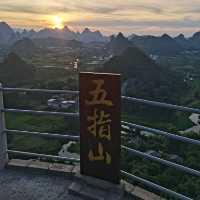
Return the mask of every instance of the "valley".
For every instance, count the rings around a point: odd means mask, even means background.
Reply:
[[[92,31],[86,28],[82,33],[75,33],[66,27],[62,30],[56,29],[46,29],[38,31],[24,31],[20,33],[13,30],[9,25],[0,22],[0,37],[6,36],[0,43],[0,80],[4,87],[18,87],[31,88],[78,90],[78,76],[80,71],[87,71],[117,73],[122,74],[122,95],[192,107],[200,109],[200,34],[196,33],[189,39],[182,35],[174,38],[166,34],[159,36],[138,36],[134,34],[130,37],[126,37],[121,33],[109,37],[105,36],[98,31]],[[122,136],[122,142],[128,146],[149,153],[153,153],[161,158],[170,159],[176,158],[174,162],[183,164],[194,169],[200,170],[199,147],[170,140],[160,136],[145,133],[137,130],[129,130],[128,136]],[[133,158],[122,150],[122,167],[132,173],[148,179],[174,190],[179,191],[186,195],[199,199],[200,193],[198,189],[191,192],[190,188],[198,188],[200,184],[199,179],[195,177],[191,179],[189,176],[152,162],[138,158]],[[183,135],[179,130],[187,130],[195,125],[189,118],[191,114],[133,104],[122,100],[122,120],[167,131],[177,135]],[[14,114],[6,113],[7,128],[12,129],[57,133],[63,134],[68,133],[75,135],[79,135],[79,120],[64,117],[36,116],[24,114]],[[77,101],[77,97],[73,95],[64,95],[32,93],[8,93],[4,97],[6,107],[35,110],[78,112],[78,104],[64,108],[48,106],[48,100],[53,99],[60,101]],[[66,145],[69,141],[63,141],[17,135],[9,135],[8,140],[9,148],[17,150],[57,155]],[[195,139],[200,139],[200,132],[186,131],[183,136]],[[72,153],[79,153],[79,144],[72,144],[68,150]]]

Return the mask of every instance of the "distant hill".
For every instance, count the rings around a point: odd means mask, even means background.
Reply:
[[[117,55],[121,54],[123,51],[130,47],[133,47],[134,46],[132,42],[127,39],[122,33],[120,33],[116,36],[111,36],[110,41],[106,46],[106,47],[112,54]]]
[[[134,37],[138,37],[138,35],[133,33],[134,34],[129,35],[128,38],[130,40],[134,38]]]
[[[12,52],[22,57],[29,57],[37,53],[41,53],[42,51],[42,49],[35,45],[33,41],[31,39],[27,38],[22,38],[24,39],[19,40],[11,46],[10,51],[11,52]]]
[[[5,46],[12,44],[18,40],[24,38],[36,39],[37,38],[41,39],[52,38],[67,40],[77,40],[84,43],[97,42],[107,42],[108,38],[107,37],[102,35],[103,34],[99,31],[92,31],[88,28],[85,28],[82,33],[72,31],[71,29],[66,26],[62,29],[54,28],[45,28],[38,31],[32,30],[34,29],[29,30],[23,29],[25,30],[18,30],[17,28],[15,32],[6,22],[0,22],[0,45],[7,45]]]
[[[32,29],[28,31],[28,30],[25,29],[21,32],[17,32],[18,36],[20,39],[25,38],[33,38],[36,34],[37,32],[36,31]]]
[[[71,31],[66,25],[63,29],[59,29],[55,28],[55,29],[50,28],[46,28],[41,30],[37,32],[33,30],[28,31],[24,30],[20,35],[21,39],[23,37],[28,37],[34,39],[42,39],[53,38],[67,40],[76,40],[84,43],[97,42],[105,42],[108,40],[107,37],[103,36],[100,31],[94,31],[94,32],[87,28],[86,27],[82,33]]]
[[[34,39],[33,40],[34,44],[38,46],[39,47],[43,48],[54,47],[66,47],[77,48],[81,48],[83,46],[82,42],[75,40],[67,40],[56,38],[52,38],[48,37],[50,38],[46,38],[40,39],[42,38]]]
[[[187,50],[192,49],[192,45],[188,39],[186,38],[185,37],[183,34],[179,34],[178,36],[174,38],[177,43],[183,48]]]
[[[116,36],[112,36],[110,42],[108,37],[104,36],[100,31],[92,31],[88,28],[86,28],[81,32],[75,32],[66,26],[62,29],[52,28],[46,28],[36,31],[32,29],[30,30],[12,29],[8,24],[4,22],[0,22],[0,48],[6,48],[12,46],[16,41],[24,38],[28,38],[32,40],[38,40],[42,41],[42,39],[47,40],[43,43],[48,46],[47,41],[49,40],[50,44],[54,44],[58,43],[60,46],[63,39],[65,44],[65,45],[75,47],[80,45],[80,43],[71,42],[75,40],[84,43],[87,45],[98,43],[103,46],[103,43],[107,44],[108,49],[115,54],[119,54],[124,51],[128,47],[130,47],[134,45],[142,49],[148,54],[164,56],[173,56],[178,54],[186,50],[200,50],[200,32],[196,32],[192,37],[186,38],[183,34],[179,34],[177,37],[173,38],[166,34],[159,37],[147,35],[148,36],[140,36],[135,34],[131,34],[128,39],[124,37],[122,33],[121,33]],[[50,42],[49,38],[59,39],[60,41],[56,40]],[[117,49],[119,46],[123,50]],[[67,44],[66,40],[67,41],[71,41]]]
[[[30,82],[34,79],[35,73],[34,67],[33,66],[28,64],[20,58],[17,54],[13,53],[10,53],[5,59],[2,64],[1,62],[0,65],[0,82],[4,84],[4,86],[13,86],[20,85],[25,83]]]
[[[123,93],[130,96],[150,99],[169,100],[178,99],[181,92],[185,89],[185,85],[182,78],[176,75],[169,69],[159,66],[142,51],[136,47],[132,47],[125,50],[121,55],[113,57],[112,59],[108,61],[100,71],[114,73],[118,73],[122,74],[123,86]]]
[[[8,46],[14,43],[17,39],[17,37],[15,33],[11,27],[6,23],[4,22],[0,22],[0,46]]]
[[[174,38],[178,44],[182,46],[185,50],[200,50],[200,32],[195,32],[197,33],[194,33],[192,37],[186,38],[183,34],[179,34],[178,36]]]
[[[200,50],[200,32],[195,32],[197,33],[194,33],[192,37],[189,38],[189,41],[193,48],[194,49]]]
[[[31,37],[34,38],[57,38],[66,40],[70,40],[77,39],[76,33],[72,31],[66,26],[62,29],[60,29],[54,28],[56,29],[47,28],[43,29],[38,32],[37,32]]]
[[[152,36],[136,36],[131,38],[133,39],[129,40],[132,42],[138,47],[142,49],[148,54],[164,56],[173,56],[178,54],[184,51],[184,48],[174,39],[168,35],[166,34],[165,34],[160,37]]]
[[[84,43],[97,42],[106,42],[108,39],[104,36],[102,35],[100,31],[94,31],[94,32],[87,28],[85,28],[85,30],[81,33],[78,35],[78,40],[84,42]]]

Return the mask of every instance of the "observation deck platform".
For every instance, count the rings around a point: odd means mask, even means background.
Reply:
[[[69,189],[74,180],[74,176],[79,170],[79,165],[69,165],[65,164],[44,162],[36,160],[29,160],[11,159],[6,168],[0,171],[0,200],[81,200],[87,198],[83,198],[69,194]],[[162,200],[164,199],[137,186],[132,185],[124,181],[123,182],[125,193],[123,199],[126,200],[140,199],[149,200]],[[95,195],[95,189],[90,191]],[[106,196],[105,198],[101,198],[102,200],[106,200]]]

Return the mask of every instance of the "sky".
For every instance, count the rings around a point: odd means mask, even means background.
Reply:
[[[29,29],[33,28],[37,30],[45,27],[60,28],[65,25],[75,31],[80,31],[84,28],[87,27],[93,30],[99,30],[108,35],[121,31],[127,35],[132,34],[132,33],[145,35],[149,34],[156,35],[160,35],[164,33],[167,33],[174,36],[180,33],[183,33],[188,36],[192,35],[195,32],[200,30],[200,0],[69,0],[0,0],[0,21],[4,21],[15,28],[25,28]]]

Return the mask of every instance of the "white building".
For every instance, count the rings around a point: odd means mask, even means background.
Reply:
[[[66,109],[76,104],[76,102],[74,101],[62,101],[60,105],[61,108]]]
[[[56,109],[60,108],[60,105],[58,100],[56,99],[49,99],[47,103],[48,107]]]
[[[76,104],[76,101],[70,100],[71,101],[67,101],[62,99],[58,100],[60,99],[49,99],[47,103],[48,107],[50,108],[57,109],[61,108],[62,109],[66,109],[70,107],[71,107],[71,106]]]

